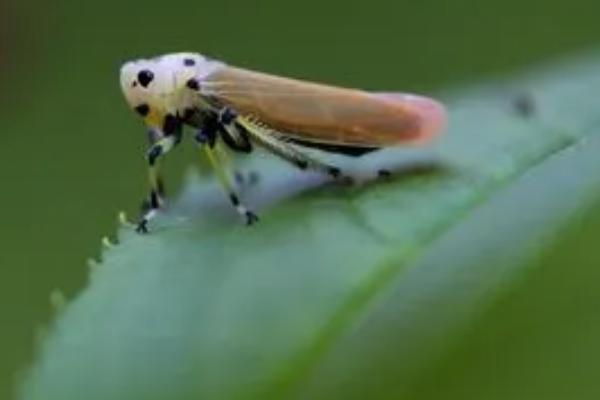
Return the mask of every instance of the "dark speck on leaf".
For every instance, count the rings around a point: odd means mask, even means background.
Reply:
[[[531,93],[523,93],[516,96],[513,101],[513,106],[515,111],[522,117],[527,118],[534,116],[536,112],[536,103],[535,99]]]

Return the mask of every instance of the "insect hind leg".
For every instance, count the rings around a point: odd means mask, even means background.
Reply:
[[[392,172],[388,169],[382,168],[384,169],[378,169],[377,172],[377,178],[379,178],[386,179],[391,177],[392,176]]]
[[[247,225],[251,225],[258,221],[257,215],[245,206],[241,201],[231,181],[227,170],[222,159],[223,153],[219,158],[219,147],[207,145],[202,139],[202,135],[197,135],[196,139],[199,145],[203,148],[208,159],[215,172],[218,179],[225,190],[231,203],[235,208],[238,213],[244,220]]]
[[[255,142],[281,158],[289,162],[302,170],[312,170],[324,173],[334,178],[352,181],[352,178],[343,174],[342,170],[338,167],[319,160],[314,158],[282,140],[277,137],[278,132],[274,131],[269,128],[256,123],[247,118],[242,117],[238,117],[237,121],[248,133]]]
[[[239,153],[244,153],[248,154],[253,151],[253,147],[246,130],[236,123],[237,113],[228,107],[223,107],[218,113],[213,116],[215,125],[215,133],[222,141],[225,146],[215,146],[216,156],[226,165],[233,165],[228,155],[227,149]],[[234,168],[233,173],[233,180],[240,188],[253,186],[257,184],[259,177],[257,172],[253,171],[246,173]]]
[[[242,171],[235,167],[235,164],[229,155],[228,148],[235,151],[237,149],[230,146],[224,139],[223,141],[224,145],[217,144],[214,148],[216,156],[224,167],[228,169],[230,165],[232,169],[232,177],[238,188],[243,189],[243,188],[255,186],[258,182],[260,178],[258,172],[254,171]],[[251,146],[247,134],[244,133],[245,140],[248,141],[248,146]],[[225,136],[221,136],[223,139]],[[245,152],[245,150],[241,152]]]

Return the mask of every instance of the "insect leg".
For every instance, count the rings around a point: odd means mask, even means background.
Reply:
[[[317,171],[325,173],[335,178],[343,178],[341,168],[326,163],[316,159],[304,153],[293,146],[277,138],[276,133],[268,128],[259,125],[244,117],[238,117],[237,121],[249,134],[257,143],[273,153],[303,170],[311,169]]]
[[[234,151],[245,153],[249,153],[253,150],[251,142],[250,142],[247,134],[236,122],[237,115],[234,111],[227,107],[223,107],[219,112],[218,116],[216,117],[219,127],[218,131],[225,144]]]
[[[161,205],[161,200],[160,195],[162,191],[162,183],[158,173],[158,162],[161,157],[173,148],[177,141],[177,136],[166,136],[159,140],[149,148],[147,153],[148,171],[150,186],[150,192],[148,200],[148,208],[144,212],[137,225],[136,231],[140,233],[148,233],[147,225],[150,220],[155,217],[157,211]]]
[[[203,149],[221,184],[227,193],[230,201],[237,211],[240,216],[244,219],[246,224],[250,225],[258,221],[256,214],[243,205],[230,179],[226,168],[223,164],[215,147],[215,139],[209,139],[217,133],[204,130],[202,130],[195,136],[199,146]],[[208,137],[208,140],[204,139]]]
[[[237,114],[228,107],[223,107],[215,117],[218,124],[219,124],[218,133],[224,144],[232,151],[247,154],[253,152],[253,147],[251,142],[245,129],[238,125],[235,121]],[[258,180],[258,174],[255,172],[250,172],[246,174],[234,168],[233,174],[235,182],[240,186],[253,186]],[[225,147],[218,147],[216,148],[218,155],[216,155],[231,166],[230,159]]]
[[[223,167],[227,170],[232,172],[232,178],[239,188],[255,184],[258,180],[256,172],[250,172],[247,177],[242,171],[235,168],[235,164],[225,146],[220,143],[217,143],[214,148],[217,157],[220,161]]]

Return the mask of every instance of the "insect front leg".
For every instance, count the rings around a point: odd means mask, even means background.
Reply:
[[[199,130],[195,137],[195,138],[199,145],[204,151],[209,161],[215,172],[218,179],[225,190],[231,203],[236,209],[238,213],[244,220],[247,225],[251,225],[259,220],[258,219],[257,215],[240,202],[240,198],[231,181],[227,170],[223,163],[215,146],[217,133],[215,129],[209,129],[205,128]]]
[[[171,135],[162,138],[152,145],[147,152],[148,172],[150,187],[150,193],[146,204],[148,205],[147,210],[144,211],[136,227],[136,231],[140,233],[148,233],[147,225],[150,220],[156,216],[157,211],[161,206],[162,201],[161,196],[163,184],[159,176],[158,168],[159,159],[172,149],[178,141],[176,136]]]

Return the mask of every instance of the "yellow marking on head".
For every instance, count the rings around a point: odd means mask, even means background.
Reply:
[[[150,107],[150,110],[148,114],[144,117],[144,121],[146,125],[152,128],[162,129],[163,119],[163,115],[154,107]]]

